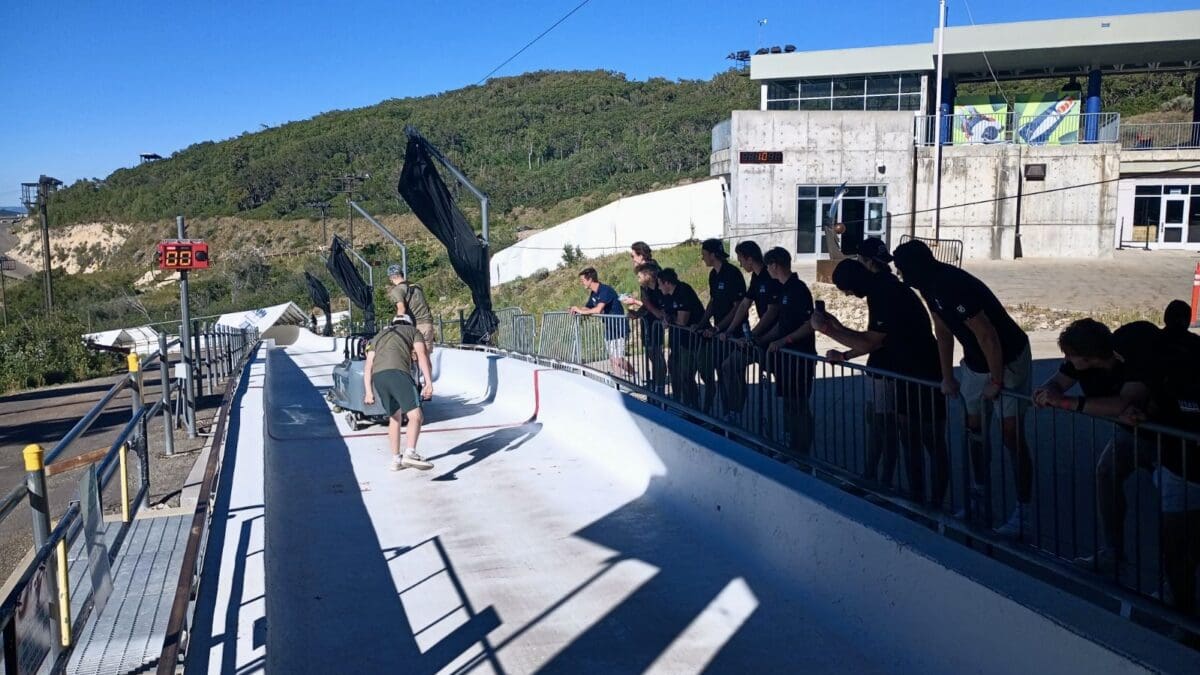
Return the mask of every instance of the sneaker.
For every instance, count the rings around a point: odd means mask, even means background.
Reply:
[[[1073,561],[1076,565],[1105,574],[1112,574],[1116,568],[1118,557],[1114,549],[1106,546],[1099,549],[1095,555],[1078,557]]]
[[[401,457],[397,455],[393,455],[390,461],[389,467],[391,471],[399,471],[406,468],[402,462]]]
[[[413,450],[407,450],[399,461],[403,468],[412,468],[424,471],[434,468],[434,464],[426,460]]]
[[[1026,528],[1029,517],[1029,513],[1030,509],[1028,504],[1018,503],[1007,521],[1002,525],[994,530],[997,535],[1008,537],[1019,537]]]

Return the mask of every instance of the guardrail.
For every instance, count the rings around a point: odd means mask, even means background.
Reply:
[[[900,237],[900,244],[915,240],[923,242],[929,247],[936,260],[962,268],[963,244],[961,240],[918,237],[905,234]]]
[[[182,398],[182,383],[171,378],[166,355],[179,342],[160,337],[158,350],[143,361],[137,354],[128,354],[127,371],[48,453],[36,444],[25,447],[26,483],[13,488],[0,502],[0,521],[12,515],[24,500],[29,503],[33,524],[35,555],[0,606],[0,631],[2,635],[5,673],[36,673],[48,663],[58,670],[65,664],[76,634],[92,612],[97,601],[96,581],[108,578],[104,570],[116,559],[133,520],[148,500],[150,486],[148,422],[161,413],[163,420],[163,452],[169,455],[173,450],[173,434],[178,425],[178,413],[171,400]],[[85,476],[78,499],[71,502],[52,527],[46,472],[94,425],[106,408],[125,390],[130,390],[132,398],[130,418],[104,454]],[[250,333],[213,332],[210,345],[214,368],[245,351]],[[104,540],[97,545],[106,489],[115,475],[120,475],[120,524],[113,536],[103,533]],[[159,368],[162,395],[153,404],[146,401],[143,372],[156,364]],[[68,551],[83,533],[87,556],[81,556],[75,567],[68,567]],[[130,450],[138,460],[134,489],[130,495]]]
[[[1119,136],[1122,149],[1131,150],[1172,149],[1200,149],[1200,122],[1179,122],[1177,123],[1139,123],[1123,125],[1120,129]]]
[[[941,138],[941,145],[976,145],[999,144],[1044,145],[1069,145],[1118,142],[1121,132],[1120,114],[1111,112],[1058,115],[1052,109],[1040,115],[1019,117],[1009,113],[978,113],[942,115],[940,131],[938,127],[939,118],[935,115],[916,115],[914,126],[914,143],[919,146],[936,146]]]
[[[1189,592],[1197,562],[1187,543],[1200,534],[1200,436],[1146,423],[1133,431],[1109,419],[1053,408],[1034,408],[1030,397],[1004,390],[997,405],[1012,420],[1006,424],[985,406],[981,427],[970,428],[963,398],[943,396],[940,383],[785,349],[771,352],[744,340],[720,340],[695,331],[639,319],[601,315],[575,316],[555,312],[544,314],[537,352],[508,350],[538,362],[607,378],[637,395],[852,490],[891,510],[907,515],[1023,571],[1038,576],[1140,622],[1161,629],[1164,623],[1200,634]],[[1018,516],[1010,533],[1002,531],[1015,512]]]

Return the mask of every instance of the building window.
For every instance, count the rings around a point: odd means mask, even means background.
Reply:
[[[886,185],[867,185],[847,186],[838,207],[831,208],[840,186],[830,185],[798,185],[797,190],[797,244],[796,253],[803,255],[826,254],[828,250],[825,228],[840,222],[845,225],[845,232],[839,237],[839,244],[844,252],[851,254],[857,251],[858,245],[865,237],[875,237],[887,241]]]
[[[767,110],[907,111],[921,110],[921,75],[913,73],[832,78],[818,78],[768,81],[767,86]]]

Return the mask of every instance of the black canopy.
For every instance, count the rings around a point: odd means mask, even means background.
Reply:
[[[330,253],[326,266],[335,281],[354,305],[359,307],[364,311],[365,332],[374,333],[376,329],[374,301],[374,289],[364,281],[358,272],[356,266],[346,253],[347,247],[345,242],[339,236],[335,236],[330,247]]]
[[[486,342],[495,332],[498,322],[492,308],[490,293],[490,273],[487,249],[456,205],[434,165],[434,160],[425,140],[415,133],[409,136],[404,167],[399,178],[398,191],[422,223],[446,247],[451,264],[457,275],[471,290],[474,308],[462,329],[462,341],[469,344]]]
[[[325,313],[325,326],[323,335],[328,336],[332,336],[331,309],[331,303],[328,291],[324,284],[316,277],[306,271],[305,278],[310,299],[313,305],[320,308]]]

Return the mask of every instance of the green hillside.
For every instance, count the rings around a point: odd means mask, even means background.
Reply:
[[[235,215],[249,220],[311,216],[304,202],[334,196],[333,177],[348,173],[369,174],[359,200],[375,214],[405,211],[394,190],[405,148],[404,125],[414,125],[490,193],[494,212],[501,217],[515,207],[550,207],[566,199],[595,194],[628,193],[707,174],[711,128],[732,110],[753,107],[757,101],[756,84],[730,70],[707,81],[629,80],[619,73],[542,71],[434,95],[390,100],[366,108],[332,112],[224,141],[197,143],[163,160],[118,170],[103,180],[77,182],[57,194],[52,205],[56,225],[103,221],[133,223],[169,218],[180,212],[191,218]]]

